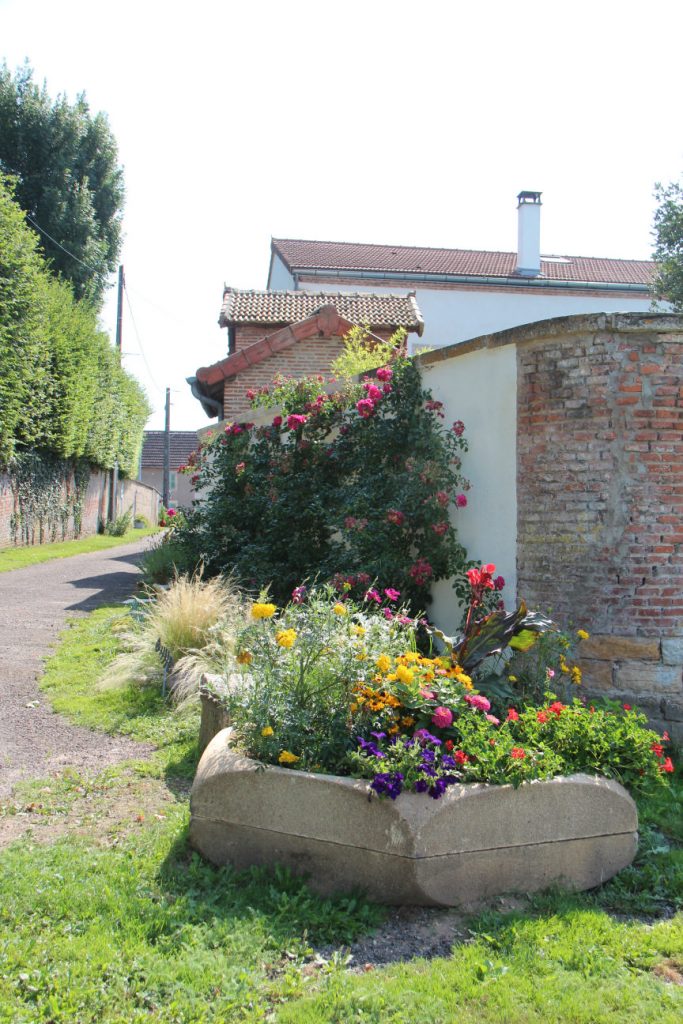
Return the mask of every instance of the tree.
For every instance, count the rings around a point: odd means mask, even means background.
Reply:
[[[659,204],[654,217],[654,232],[656,244],[653,256],[657,264],[657,274],[654,284],[656,295],[669,301],[676,311],[683,311],[683,186],[675,183],[664,186],[658,183],[655,188],[655,197]]]
[[[121,222],[124,197],[123,172],[118,163],[117,147],[105,114],[91,115],[84,94],[80,94],[72,105],[62,94],[52,103],[44,84],[41,90],[34,82],[32,69],[26,64],[12,76],[7,65],[0,66],[0,170],[16,177],[15,198],[40,234],[41,245],[53,272],[70,282],[78,299],[86,297],[99,307],[110,275],[116,268],[121,245]]]

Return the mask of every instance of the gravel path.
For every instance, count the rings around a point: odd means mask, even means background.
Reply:
[[[147,752],[148,748],[122,737],[111,737],[69,724],[65,718],[53,712],[37,685],[45,658],[68,617],[85,614],[103,604],[125,600],[133,591],[139,571],[137,565],[139,556],[150,544],[147,539],[101,552],[78,555],[0,574],[0,799],[7,796],[17,781],[46,775],[68,767],[99,770],[112,763]]]

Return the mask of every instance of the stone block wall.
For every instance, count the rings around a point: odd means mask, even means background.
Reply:
[[[518,449],[517,480],[518,512],[517,555],[519,592],[532,604],[551,612],[561,623],[588,629],[592,638],[581,646],[586,689],[644,707],[656,723],[683,740],[683,319],[672,315],[615,314],[574,317],[518,329]]]

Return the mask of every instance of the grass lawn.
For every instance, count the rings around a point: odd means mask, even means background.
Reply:
[[[30,546],[0,548],[0,573],[74,555],[104,550],[124,544],[128,544],[160,532],[157,526],[143,529],[131,529],[124,536],[116,537],[100,534],[90,537],[74,540]]]
[[[209,866],[187,848],[187,788],[196,760],[197,712],[176,716],[153,689],[94,690],[93,683],[117,651],[121,609],[105,608],[71,626],[47,667],[42,687],[56,708],[76,722],[159,744],[149,759],[117,767],[91,780],[66,771],[59,779],[24,785],[0,813],[0,843],[5,825],[16,839],[0,853],[0,1024],[136,1024],[213,1024],[230,1021],[278,1021],[293,1024],[343,1024],[358,1021],[380,1024],[565,1024],[679,1024],[683,1016],[683,918],[672,914],[683,898],[683,783],[678,775],[672,792],[641,802],[642,844],[636,864],[597,891],[576,895],[552,892],[517,902],[520,909],[507,913],[492,910],[466,919],[465,937],[454,945],[451,957],[405,963],[353,973],[347,969],[345,947],[384,922],[385,912],[357,897],[319,900],[299,881],[279,870],[237,873]],[[325,945],[324,959],[314,953]]]

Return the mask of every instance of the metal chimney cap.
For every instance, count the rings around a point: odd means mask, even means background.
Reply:
[[[531,203],[541,205],[541,192],[533,191],[522,191],[517,195],[519,205]]]

